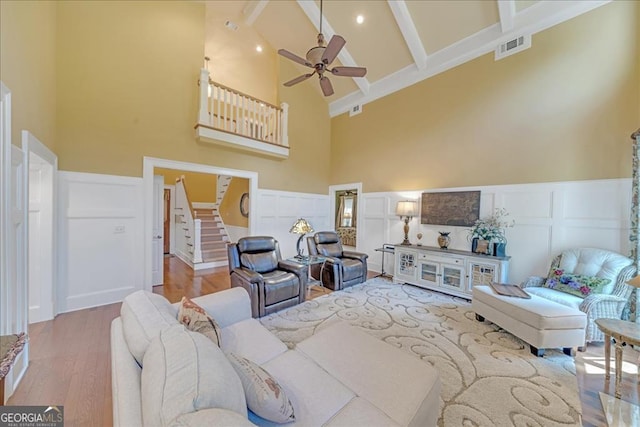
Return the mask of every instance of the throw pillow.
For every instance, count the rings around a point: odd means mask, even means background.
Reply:
[[[201,333],[210,339],[220,348],[221,343],[221,335],[220,328],[216,321],[201,307],[188,298],[187,297],[183,297],[180,304],[178,315],[178,320],[185,325],[188,330]]]
[[[549,276],[543,286],[580,297],[584,298],[592,294],[597,294],[602,293],[604,287],[610,283],[610,279],[591,276],[585,276],[571,273],[567,273],[562,269],[551,269]]]
[[[287,423],[295,420],[294,410],[292,404],[279,384],[262,368],[251,361],[233,353],[228,353],[227,357],[240,378],[244,390],[248,408],[257,415],[267,420],[277,423]]]

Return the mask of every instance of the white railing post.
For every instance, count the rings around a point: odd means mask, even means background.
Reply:
[[[281,124],[282,124],[281,130],[282,136],[281,141],[281,145],[287,147],[289,146],[288,141],[288,104],[286,103],[281,103],[282,113],[282,120]]]
[[[202,256],[201,245],[201,219],[194,219],[193,242],[193,262],[194,264],[203,262]]]
[[[209,85],[209,72],[206,68],[202,68],[200,75],[200,99],[199,116],[198,123],[205,124],[209,124],[209,115],[207,106]]]

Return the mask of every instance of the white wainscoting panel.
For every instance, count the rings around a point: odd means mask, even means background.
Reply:
[[[497,208],[505,208],[509,213],[509,219],[515,219],[515,227],[507,229],[507,253],[511,258],[509,280],[516,284],[532,275],[546,275],[550,260],[564,249],[576,247],[594,247],[606,249],[628,255],[629,241],[631,184],[630,179],[602,180],[438,189],[429,189],[424,192],[463,191],[481,191],[480,217],[488,216]],[[403,223],[395,214],[396,201],[411,199],[419,201],[422,191],[405,192],[363,193],[364,202],[360,212],[364,238],[360,250],[369,254],[369,269],[380,272],[380,254],[373,250],[385,243],[400,243],[403,238]],[[426,246],[437,246],[438,231],[450,231],[451,249],[470,250],[468,228],[421,224],[419,216],[410,220],[410,241],[414,244],[418,243],[417,234],[422,233],[421,243]],[[392,272],[385,260],[385,270]]]
[[[329,218],[329,195],[324,195],[259,189],[256,199],[256,203],[251,205],[257,210],[257,226],[254,235],[265,235],[274,237],[280,244],[282,258],[288,258],[296,255],[296,245],[299,235],[289,233],[290,228],[298,218],[304,218],[311,224],[315,231],[328,230]],[[301,245],[305,253],[309,252],[305,240]]]
[[[59,282],[58,299],[61,312],[65,312],[117,302],[133,291],[143,288],[143,187],[141,178],[69,172],[59,172]]]

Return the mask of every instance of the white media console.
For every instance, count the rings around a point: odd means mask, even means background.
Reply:
[[[495,282],[504,283],[508,282],[508,271],[510,257],[499,257],[476,254],[472,252],[448,249],[441,249],[436,247],[398,244],[395,247],[395,266],[394,283],[409,283],[417,286],[471,299],[473,286]]]

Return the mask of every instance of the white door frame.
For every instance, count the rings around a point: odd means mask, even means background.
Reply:
[[[362,236],[361,237],[362,229],[360,222],[361,215],[360,214],[362,207],[361,203],[362,197],[362,182],[358,183],[342,184],[329,186],[330,210],[330,219],[329,223],[333,230],[336,230],[335,221],[336,209],[335,196],[337,191],[353,190],[357,190],[357,195],[356,199],[357,207],[356,220],[358,224],[356,228],[356,249],[361,242]]]
[[[254,172],[186,162],[150,157],[144,156],[143,161],[144,218],[144,290],[152,291],[152,242],[153,212],[152,208],[154,195],[153,194],[153,177],[155,168],[164,168],[219,175],[229,175],[235,177],[245,178],[249,180],[250,198],[250,204],[252,204],[251,199],[257,194],[258,188],[258,173]],[[257,222],[257,215],[250,205],[249,212],[249,234],[256,228]]]
[[[11,144],[11,92],[0,80],[0,234],[5,237],[8,230],[8,216],[7,212],[9,204],[8,197],[10,190]],[[6,238],[0,238],[0,334],[11,333],[6,329],[10,323],[10,311],[8,295],[8,258],[10,255],[8,252],[8,242]]]
[[[22,137],[23,150],[27,156],[27,166],[28,170],[31,153],[47,164],[51,171],[50,175],[46,177],[41,193],[43,197],[44,205],[42,206],[43,218],[42,225],[39,230],[39,240],[43,246],[39,255],[42,268],[40,288],[41,301],[40,314],[37,319],[29,319],[29,323],[37,321],[51,320],[57,313],[56,303],[57,273],[56,226],[57,222],[57,182],[58,160],[56,155],[28,131],[22,130]]]

